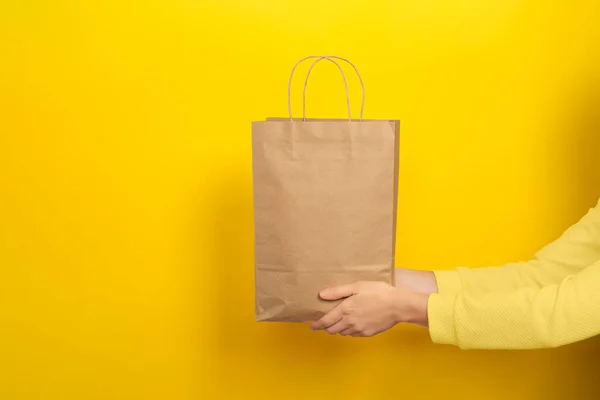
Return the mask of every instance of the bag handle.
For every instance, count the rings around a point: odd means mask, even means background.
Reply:
[[[347,80],[343,70],[337,62],[332,59],[338,59],[346,62],[353,67],[359,78],[362,89],[362,101],[360,118],[362,121],[362,117],[364,108],[365,93],[363,81],[355,65],[347,59],[336,56],[316,56],[314,55],[305,57],[298,61],[293,67],[290,76],[288,86],[288,110],[290,121],[293,121],[291,102],[291,86],[294,73],[299,64],[308,59],[318,58],[313,63],[308,71],[307,76],[305,80],[303,92],[303,120],[306,121],[305,109],[306,111],[305,102],[305,98],[306,88],[310,74],[310,73],[315,65],[322,60],[325,59],[335,64],[340,72],[344,81],[345,86],[349,121],[352,121],[351,114],[350,99]]]
[[[316,65],[318,63],[324,59],[329,59],[330,62],[332,58],[337,59],[344,61],[353,67],[360,82],[362,90],[362,98],[361,105],[359,121],[363,121],[363,117],[365,101],[365,90],[364,83],[360,74],[356,66],[352,62],[347,59],[341,57],[335,56],[322,56],[322,57],[313,62],[309,69],[308,69],[304,84],[303,91],[303,98],[302,96],[303,104],[303,120],[306,120],[306,89],[310,75],[312,70]]]

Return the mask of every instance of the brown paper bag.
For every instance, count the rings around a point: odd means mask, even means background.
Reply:
[[[356,282],[361,280],[380,281],[392,284],[394,271],[399,139],[399,120],[366,120],[360,119],[352,120],[348,101],[349,119],[306,119],[304,107],[303,119],[293,119],[288,97],[290,118],[270,118],[262,122],[254,122],[252,126],[253,182],[254,197],[256,321],[313,322],[338,303],[320,300],[318,293],[329,286]],[[346,82],[343,70],[333,59],[347,60],[332,56],[311,56],[299,61],[291,72],[290,87],[294,70],[299,63],[308,58],[317,58],[306,75],[305,87],[312,67],[323,59],[336,63]]]

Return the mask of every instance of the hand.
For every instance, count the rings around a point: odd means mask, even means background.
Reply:
[[[327,289],[320,293],[320,297],[326,300],[332,300],[345,299],[333,309],[319,320],[312,324],[312,330],[325,330],[331,334],[336,334],[367,337],[376,335],[388,329],[401,322],[412,322],[427,325],[427,295],[415,293],[380,282],[358,282],[353,284],[340,286]]]

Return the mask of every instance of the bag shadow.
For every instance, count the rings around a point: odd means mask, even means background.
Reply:
[[[313,332],[308,324],[292,323],[256,322],[254,314],[255,300],[252,182],[251,171],[249,166],[245,171],[231,171],[211,189],[214,226],[210,227],[212,238],[208,249],[203,249],[210,252],[208,259],[215,264],[203,268],[214,270],[207,301],[216,307],[211,311],[212,321],[207,325],[215,328],[211,335],[211,352],[220,359],[215,364],[225,363],[218,369],[222,370],[229,360],[234,360],[237,365],[257,363],[256,353],[260,351],[260,364],[270,369],[284,368],[291,363],[297,366],[304,365],[308,368],[315,363],[326,364],[329,359],[333,363],[343,359],[352,358],[356,352],[362,352],[366,347],[351,338],[328,336],[325,332]]]

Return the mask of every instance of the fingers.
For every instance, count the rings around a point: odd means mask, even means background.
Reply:
[[[343,319],[342,319],[326,329],[327,332],[332,335],[339,333],[342,331],[346,330],[348,327],[348,323]]]
[[[315,330],[325,329],[330,327],[342,319],[343,315],[343,311],[340,303],[338,305],[320,319],[312,324],[311,327],[314,331]]]
[[[324,290],[319,293],[320,297],[325,300],[336,300],[344,298],[351,296],[355,294],[357,290],[357,284],[349,284],[347,285],[343,285],[329,288]]]
[[[356,333],[356,331],[355,329],[351,327],[348,327],[338,333],[343,336],[347,336],[352,335]]]

